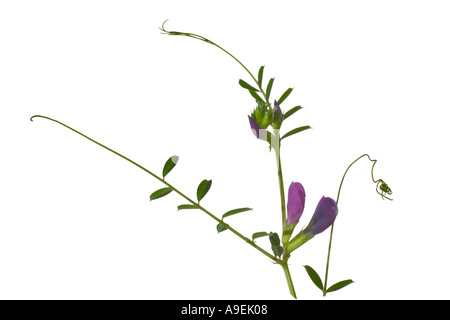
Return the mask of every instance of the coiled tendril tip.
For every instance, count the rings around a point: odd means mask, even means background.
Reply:
[[[377,193],[381,195],[382,199],[384,200],[385,198],[392,201],[393,199],[390,198],[386,196],[386,194],[390,195],[392,194],[392,190],[390,188],[387,183],[386,183],[381,179],[380,179],[375,182],[377,183],[376,188]]]

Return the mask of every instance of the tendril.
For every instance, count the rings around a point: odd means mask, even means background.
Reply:
[[[338,203],[343,182],[348,171],[354,163],[355,163],[362,158],[366,156],[373,163],[371,171],[371,176],[372,180],[376,185],[376,192],[381,196],[383,200],[387,199],[392,201],[393,199],[386,196],[386,194],[391,196],[392,192],[392,191],[388,185],[385,181],[381,179],[375,180],[373,172],[377,160],[373,159],[373,161],[368,154],[363,154],[363,155],[359,157],[349,165],[349,166],[346,170],[343,176],[340,184],[336,202]]]
[[[376,185],[376,192],[382,197],[383,201],[385,198],[392,201],[393,199],[386,196],[386,194],[391,195],[392,191],[384,180],[380,179],[376,180],[375,181],[373,171],[377,160],[372,160],[368,154],[364,154],[359,157],[350,164],[346,170],[343,176],[340,184],[338,193],[336,203],[338,203],[342,186],[346,175],[348,171],[352,166],[355,163],[362,158],[366,156],[373,164],[371,170],[371,176],[372,180]],[[327,258],[326,266],[325,279],[323,289],[323,296],[325,296],[327,292],[327,286],[329,266],[332,241],[332,239],[334,228],[334,222],[331,227]]]
[[[212,45],[218,48],[227,54],[231,57],[243,67],[251,77],[258,87],[263,96],[266,101],[266,103],[270,105],[270,104],[267,98],[266,93],[258,82],[256,78],[243,63],[232,54],[228,51],[219,45],[208,39],[200,35],[193,33],[182,32],[176,31],[169,31],[165,29],[165,23],[169,20],[165,20],[160,28],[162,34],[168,35],[179,36],[184,36],[192,38],[203,41]]]
[[[376,182],[376,192],[381,196],[383,200],[386,199],[391,200],[392,202],[393,199],[386,196],[386,194],[391,195],[392,193],[392,191],[388,185],[384,180],[380,179],[379,179],[375,181],[374,177],[373,172],[374,167],[377,161],[378,160],[372,160],[369,155],[365,154],[369,159],[369,160],[373,162],[371,173],[372,179],[375,184]]]
[[[216,44],[210,40],[200,35],[194,34],[195,33],[190,33],[175,31],[169,31],[164,28],[165,23],[169,20],[168,19],[164,21],[162,25],[159,29],[161,30],[161,34],[172,35],[178,35],[185,36],[200,40],[217,46],[217,44]]]

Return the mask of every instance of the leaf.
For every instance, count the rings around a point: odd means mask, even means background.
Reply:
[[[240,208],[232,210],[231,210],[225,213],[222,217],[222,219],[229,216],[239,213],[251,210],[254,210],[251,208]]]
[[[272,245],[272,250],[275,256],[281,256],[283,253],[283,249],[280,245],[280,239],[277,233],[270,233],[269,236],[270,241]]]
[[[241,86],[242,87],[251,91],[257,91],[259,90],[255,88],[243,80],[242,81],[240,78],[239,83]]]
[[[338,282],[330,287],[326,290],[327,293],[330,292],[336,291],[343,288],[348,285],[354,282],[353,280],[349,279],[347,280],[345,280]]]
[[[178,161],[179,157],[177,156],[173,156],[167,160],[164,166],[163,171],[163,178],[174,168]]]
[[[268,101],[269,99],[272,88],[274,80],[274,78],[271,78],[268,83],[266,91],[266,96]]]
[[[163,188],[153,192],[150,196],[150,201],[153,200],[160,198],[165,196],[171,192],[172,192],[172,189],[170,188]]]
[[[267,236],[270,234],[266,232],[257,232],[253,234],[252,236],[252,240],[253,242],[256,238],[265,237],[263,236]]]
[[[197,196],[198,202],[206,195],[210,188],[212,183],[212,180],[208,180],[204,179],[199,185],[197,189]]]
[[[277,233],[270,233],[269,236],[270,241],[272,245],[279,245],[280,243],[280,239]]]
[[[287,138],[287,137],[292,135],[303,131],[312,128],[309,126],[301,126],[303,127],[299,127],[290,131],[284,135],[282,136],[280,140],[285,139],[283,138]]]
[[[305,268],[310,278],[313,282],[319,289],[323,291],[323,285],[322,281],[320,277],[315,270],[311,267],[307,265],[304,265]]]
[[[178,212],[179,210],[190,209],[198,209],[198,206],[190,204],[182,204],[184,205],[179,205],[178,208]]]
[[[286,119],[293,114],[299,110],[303,108],[301,106],[297,106],[295,107],[294,107],[286,112],[285,114],[284,112],[284,119]]]
[[[249,90],[249,93],[258,101],[256,102],[264,103],[264,101],[255,91]]]
[[[264,66],[261,66],[258,73],[258,81],[257,81],[259,86],[261,87],[262,85],[263,74],[264,70]]]
[[[290,88],[288,89],[287,89],[279,99],[278,101],[277,101],[280,106],[281,104],[291,93],[293,89],[294,88]]]
[[[283,248],[279,245],[277,246],[273,246],[271,247],[273,252],[276,257],[280,257],[283,253]]]
[[[218,232],[219,233],[224,231],[228,229],[229,228],[225,227],[227,226],[221,223],[219,223],[216,228]]]

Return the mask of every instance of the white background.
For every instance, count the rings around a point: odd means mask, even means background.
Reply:
[[[201,203],[219,216],[230,209],[248,206],[255,210],[228,218],[228,222],[249,237],[255,231],[280,231],[279,198],[274,154],[251,134],[247,117],[255,103],[238,84],[239,78],[252,82],[245,70],[219,49],[193,39],[161,35],[158,27],[168,18],[167,29],[198,33],[225,47],[257,74],[258,67],[265,65],[265,81],[276,76],[272,96],[279,97],[289,86],[296,89],[282,105],[284,110],[299,104],[305,108],[285,122],[283,131],[309,124],[313,129],[285,140],[282,151],[286,190],[291,181],[302,181],[307,193],[306,207],[298,229],[307,224],[321,195],[335,197],[344,169],[364,152],[379,160],[373,173],[386,181],[393,190],[394,201],[381,200],[370,177],[371,162],[364,158],[350,170],[343,187],[333,241],[329,284],[350,278],[356,282],[324,299],[449,299],[449,220],[448,120],[450,75],[450,5],[445,1],[256,1],[2,1],[0,5],[0,144],[0,299],[291,299],[281,268],[229,232],[217,235],[215,222],[201,212],[175,210],[184,200],[174,194],[149,204],[149,194],[163,185],[129,163],[53,122],[42,119],[29,122],[30,115],[41,114],[63,121],[159,174],[166,159],[173,155],[181,156],[177,166],[167,179],[193,199],[199,181],[212,178],[212,189]],[[301,266],[312,265],[323,278],[329,234],[328,230],[292,254],[291,271],[299,299],[323,299]],[[256,242],[270,251],[267,238]]]

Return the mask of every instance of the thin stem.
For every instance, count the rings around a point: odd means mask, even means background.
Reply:
[[[328,273],[330,256],[332,240],[333,231],[334,227],[334,222],[331,227],[329,244],[328,249],[327,259],[326,268],[326,272],[324,281],[323,292],[323,296],[326,296],[327,283],[328,277]]]
[[[340,196],[342,186],[347,173],[354,163],[355,163],[362,158],[366,156],[373,164],[371,170],[371,177],[373,182],[377,184],[377,185],[376,189],[377,193],[381,195],[383,199],[385,198],[391,200],[393,199],[386,197],[385,193],[382,191],[378,191],[379,184],[386,185],[387,188],[387,186],[383,180],[382,179],[376,180],[374,179],[373,172],[374,167],[377,161],[378,160],[372,160],[368,154],[363,154],[363,155],[359,157],[350,164],[344,173],[339,188],[336,200],[336,204],[338,204]],[[331,247],[332,243],[332,239],[334,227],[334,222],[331,227],[329,244],[327,257],[325,277],[323,291],[323,296],[326,296],[327,285],[329,266]]]
[[[363,155],[359,157],[350,164],[344,173],[344,174],[341,181],[338,191],[337,199],[336,200],[336,204],[338,204],[340,196],[341,189],[346,175],[348,171],[352,166],[355,163],[360,159],[364,157],[365,156],[369,157],[369,160],[373,161],[377,161],[375,160],[371,160],[369,156],[366,154]],[[372,172],[372,181],[373,179],[373,170]]]
[[[277,165],[277,170],[279,185],[280,195],[281,205],[282,227],[283,232],[286,228],[286,205],[283,176],[281,164],[280,145],[280,133],[278,129],[274,129],[275,142],[273,146],[275,152]]]
[[[37,115],[34,116],[29,119],[33,122],[33,118],[38,118],[36,117],[47,119],[57,123],[69,129],[100,146],[124,159],[146,172],[156,179],[164,184],[182,197],[189,202],[204,212],[213,219],[217,222],[222,224],[226,226],[231,232],[246,242],[259,251],[272,260],[277,263],[283,262],[259,246],[248,238],[244,236],[229,225],[225,223],[203,207],[197,202],[188,197],[166,181],[134,161],[110,148],[102,144],[78,131],[63,123],[57,120],[45,116]]]
[[[287,261],[288,261],[290,254],[286,249],[287,241],[290,239],[285,240],[284,233],[286,229],[286,205],[284,185],[281,164],[281,158],[280,151],[281,147],[280,142],[281,142],[279,129],[274,129],[274,143],[271,144],[274,149],[276,157],[277,169],[279,184],[280,195],[281,205],[282,227],[283,253],[283,259],[284,263],[282,265],[290,292],[293,297],[297,299],[294,286],[290,273]]]
[[[282,223],[283,231],[286,227],[286,210],[285,195],[283,178],[281,166],[281,162],[278,167],[278,174],[280,191],[281,207],[282,219]]]
[[[172,35],[176,35],[185,36],[206,42],[214,46],[215,46],[227,54],[231,57],[243,67],[251,77],[253,80],[257,85],[260,91],[263,95],[266,101],[270,106],[270,103],[267,98],[265,91],[262,88],[258,82],[256,78],[243,63],[228,51],[219,45],[212,41],[200,35],[192,33],[181,32],[177,31],[168,31],[164,28],[164,24],[168,21],[166,19],[160,29],[161,30],[163,34]]]
[[[296,299],[298,299],[297,298],[294,286],[292,280],[287,262],[282,264],[281,265],[285,274],[289,289],[290,292],[292,296]]]

